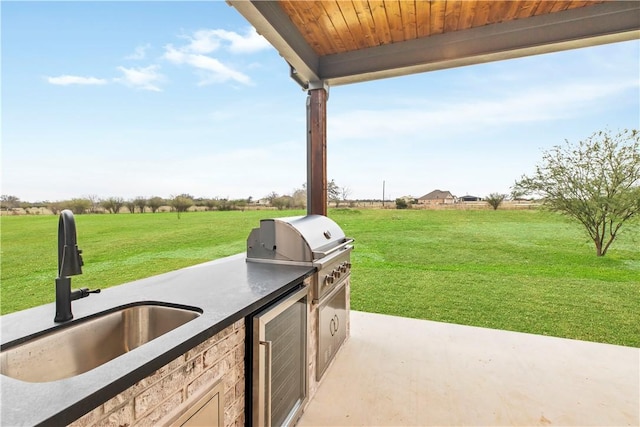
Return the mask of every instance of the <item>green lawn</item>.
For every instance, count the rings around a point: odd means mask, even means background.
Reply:
[[[353,254],[352,308],[358,310],[640,347],[640,224],[627,225],[605,258],[596,258],[593,246],[579,226],[557,215],[539,211],[501,211],[338,210],[328,212],[356,242]],[[180,218],[170,213],[156,214],[76,215],[79,243],[85,261],[84,274],[73,278],[73,287],[103,288],[244,251],[246,238],[260,218],[304,214],[300,211],[189,212]],[[57,216],[6,216],[1,218],[2,247],[1,308],[3,314],[53,301],[56,270]]]

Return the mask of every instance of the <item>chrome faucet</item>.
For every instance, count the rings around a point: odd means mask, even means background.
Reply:
[[[72,319],[73,315],[71,309],[71,301],[86,297],[93,293],[99,293],[101,289],[91,290],[84,288],[72,291],[71,288],[71,276],[82,274],[82,270],[83,260],[81,255],[82,251],[78,248],[75,221],[73,214],[70,210],[63,210],[60,214],[58,229],[58,276],[55,280],[56,290],[56,311],[54,322],[64,322]]]

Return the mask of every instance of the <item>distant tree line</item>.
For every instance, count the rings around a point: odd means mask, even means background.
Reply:
[[[113,196],[101,198],[96,195],[88,195],[72,199],[52,202],[48,201],[36,202],[21,201],[16,195],[2,195],[0,199],[0,209],[8,211],[15,211],[16,209],[45,208],[55,214],[65,209],[70,209],[76,214],[93,214],[104,213],[117,214],[122,212],[137,213],[156,213],[163,207],[167,207],[179,215],[193,207],[203,208],[207,211],[224,211],[239,210],[244,211],[248,206],[256,204],[260,201],[279,210],[290,209],[306,209],[307,196],[306,183],[299,188],[294,189],[290,195],[280,195],[273,191],[256,203],[251,196],[245,199],[209,198],[195,197],[188,193],[184,193],[164,198],[156,196],[148,198],[140,196],[130,199]],[[348,187],[340,187],[332,179],[328,184],[328,200],[337,207],[342,203],[349,203],[348,198],[351,192]]]
[[[180,213],[186,211],[193,206],[203,207],[208,211],[217,210],[221,211],[236,210],[243,210],[252,202],[252,197],[245,199],[197,198],[185,193],[164,198],[156,196],[148,198],[142,196],[131,199],[125,199],[121,197],[109,197],[102,199],[94,195],[90,195],[72,199],[52,202],[48,201],[34,202],[21,201],[17,196],[3,194],[0,198],[0,209],[8,211],[13,211],[17,209],[45,208],[56,214],[65,209],[70,209],[76,214],[95,214],[104,213],[117,214],[125,211],[124,207],[130,213],[157,213],[161,207],[168,207],[173,211]]]

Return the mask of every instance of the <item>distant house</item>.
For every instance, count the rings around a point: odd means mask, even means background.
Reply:
[[[435,190],[419,198],[418,199],[418,204],[429,204],[433,205],[438,204],[451,204],[455,203],[455,196],[453,196],[451,192],[447,191]]]
[[[480,201],[483,199],[480,197],[470,195],[466,195],[459,198],[459,200],[463,202],[475,202]]]

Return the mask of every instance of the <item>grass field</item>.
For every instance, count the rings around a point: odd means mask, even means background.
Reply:
[[[640,226],[637,222],[626,227],[605,258],[596,258],[593,246],[579,226],[557,215],[535,210],[515,211],[337,210],[328,213],[356,242],[353,254],[352,309],[365,311],[640,347]],[[200,212],[183,214],[179,220],[173,213],[153,214],[86,215],[76,216],[79,243],[85,261],[84,274],[73,278],[73,287],[103,288],[244,251],[250,229],[257,226],[260,218],[304,214],[300,211],[249,211],[245,212]],[[1,218],[2,247],[1,308],[3,314],[53,301],[57,261],[57,216],[6,216]]]

